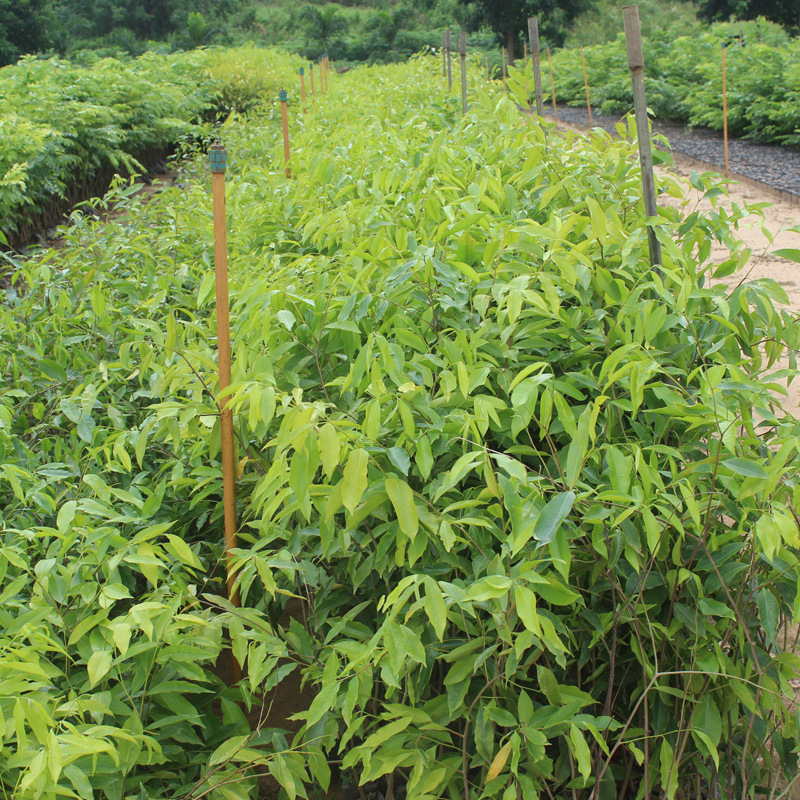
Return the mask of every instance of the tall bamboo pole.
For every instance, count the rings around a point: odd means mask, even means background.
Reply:
[[[452,91],[452,74],[451,51],[451,33],[448,27],[445,33],[446,43],[447,78],[448,82],[448,92]]]
[[[300,76],[301,90],[301,98],[302,102],[303,114],[307,114],[306,99],[306,92],[305,79],[304,68],[300,66],[299,72]]]
[[[316,107],[315,98],[314,71],[313,63],[310,63],[309,68],[310,88],[311,90],[312,106],[315,110]]]
[[[638,6],[625,6],[623,11],[628,63],[631,71],[642,177],[645,211],[648,218],[658,216],[651,145],[643,71],[644,63]],[[657,275],[661,276],[661,247],[654,229],[651,224],[647,229],[651,264]]]
[[[558,124],[558,115],[556,97],[556,91],[554,81],[554,75],[549,44],[547,47],[547,54],[551,84],[552,98],[554,119]]]
[[[209,150],[209,158],[212,177],[212,195],[214,226],[214,243],[216,294],[218,365],[220,393],[229,387],[231,380],[231,354],[229,308],[225,178],[227,163],[227,150],[218,140]],[[234,587],[235,573],[232,567],[232,551],[238,547],[236,502],[234,441],[232,415],[227,396],[220,399],[221,443],[225,545],[228,596],[231,603],[237,608],[240,604],[239,592]],[[239,668],[234,661],[234,679]]]
[[[288,123],[288,95],[286,90],[280,90],[280,95],[282,124],[285,167],[285,173],[287,178],[291,177],[290,166],[289,168],[290,152],[289,134]]]
[[[540,47],[538,23],[538,17],[529,17],[527,22],[530,45],[536,101],[536,111],[539,116],[543,118],[544,113],[543,92],[541,74],[540,55]]]
[[[461,69],[461,82],[462,104],[462,112],[466,115],[468,110],[467,95],[466,55],[466,33],[462,30],[459,37],[459,49]]]
[[[580,45],[585,88],[589,121],[589,125],[593,125],[592,111],[590,99],[590,94],[584,50],[584,45]],[[637,11],[638,13],[638,6]]]
[[[447,69],[446,43],[446,32],[443,31],[442,36],[442,77],[446,79]]]
[[[727,88],[726,51],[726,44],[722,43],[722,88],[723,110],[724,146],[725,178],[729,177],[729,146],[728,123]]]

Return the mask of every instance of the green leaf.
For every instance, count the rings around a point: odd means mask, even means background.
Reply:
[[[438,584],[433,579],[426,577],[425,582],[425,590],[426,592],[424,605],[425,611],[430,621],[433,626],[439,641],[443,640],[446,628],[447,620],[447,607],[441,590]]]
[[[96,651],[91,655],[87,664],[87,673],[91,687],[94,687],[108,672],[112,663],[112,652],[105,650],[100,651]]]
[[[800,249],[788,248],[781,248],[771,253],[771,255],[790,260],[795,262],[800,263]]]
[[[761,465],[754,461],[740,458],[727,458],[720,463],[737,474],[747,477],[765,479],[769,478],[768,474]]]
[[[336,429],[331,423],[327,423],[320,428],[318,437],[319,443],[319,450],[322,462],[323,470],[329,479],[338,465],[340,456],[340,443]]]
[[[341,499],[346,509],[351,513],[355,511],[367,486],[367,472],[369,460],[369,454],[361,448],[351,451],[344,469],[343,476]]]
[[[59,511],[57,518],[57,528],[62,533],[67,531],[74,520],[77,508],[77,501],[71,500],[63,504]]]
[[[757,595],[757,602],[759,613],[759,619],[766,635],[770,642],[776,643],[780,621],[780,610],[778,602],[772,592],[765,588],[762,588]]]
[[[547,502],[533,528],[533,538],[542,544],[549,544],[553,539],[560,525],[569,514],[576,499],[575,493],[570,491],[560,493]]]
[[[402,474],[407,476],[410,468],[411,463],[410,458],[406,452],[402,447],[397,446],[387,449],[387,454],[390,461]]]
[[[419,523],[413,492],[407,482],[394,478],[387,478],[385,482],[385,488],[394,508],[401,531],[413,541],[418,531]]]

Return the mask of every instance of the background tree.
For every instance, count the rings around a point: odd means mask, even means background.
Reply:
[[[22,54],[35,52],[48,49],[52,44],[55,20],[48,0],[0,0],[0,66],[14,63]]]
[[[347,19],[337,9],[335,5],[327,5],[320,9],[312,5],[307,5],[300,11],[300,17],[306,36],[320,45],[322,53],[328,53],[331,40],[336,34],[344,32],[348,26]]]
[[[563,43],[567,30],[578,14],[586,10],[593,5],[594,0],[459,0],[470,4],[472,11],[472,27],[476,28],[483,24],[489,27],[495,34],[499,43],[507,47],[509,60],[513,63],[517,53],[521,48],[521,36],[527,36],[527,18],[533,16],[538,16],[541,35],[549,42],[558,45]]]
[[[702,18],[708,21],[726,20],[733,16],[739,19],[755,19],[762,16],[800,34],[800,0],[698,0],[699,14]]]

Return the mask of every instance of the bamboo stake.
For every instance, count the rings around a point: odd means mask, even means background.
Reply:
[[[551,47],[547,46],[547,54],[551,83],[552,99],[554,118],[556,123],[558,123],[558,115],[556,99],[556,93],[554,81],[554,76],[551,57],[550,48]]]
[[[303,109],[303,114],[307,114],[306,99],[306,94],[305,79],[304,68],[300,66],[299,72],[300,76],[302,105]]]
[[[309,66],[309,71],[311,94],[312,102],[312,106],[315,110],[316,107],[315,98],[314,71],[313,62]]]
[[[538,24],[538,17],[530,17],[528,20],[528,31],[530,43],[530,49],[532,60],[536,102],[536,111],[539,117],[543,117],[544,113],[543,92],[541,74],[540,55],[540,46]]]
[[[651,145],[643,71],[644,63],[638,6],[625,6],[623,11],[628,63],[631,70],[642,178],[645,209],[647,217],[658,216]],[[648,238],[651,264],[656,274],[661,276],[661,247],[654,229],[651,224],[648,228]]]
[[[285,166],[285,173],[287,178],[291,177],[291,173],[288,164],[290,157],[290,148],[288,122],[288,95],[286,90],[280,90],[281,114],[282,118],[283,138]]]
[[[209,150],[210,169],[212,174],[212,193],[214,224],[214,237],[219,385],[220,393],[229,387],[231,380],[231,354],[229,309],[225,177],[227,162],[227,151],[218,140]],[[235,587],[235,572],[232,566],[233,550],[238,548],[235,481],[236,479],[232,415],[227,396],[220,400],[221,444],[226,565],[228,596],[232,606],[240,606],[239,592]],[[234,657],[233,664],[234,682],[241,677],[239,666]]]
[[[466,53],[466,34],[464,30],[460,31],[459,46],[461,69],[462,111],[465,116],[468,110],[467,97]]]
[[[581,54],[585,87],[590,127],[593,123],[592,112],[590,98],[590,93],[584,51],[584,47],[581,43]],[[637,11],[638,13],[638,6]]]
[[[722,88],[723,110],[724,146],[725,177],[729,178],[729,146],[728,123],[727,90],[726,57],[726,44],[722,43]]]
[[[452,91],[452,75],[451,52],[451,33],[448,28],[445,33],[446,41],[447,72],[448,86],[448,92]]]
[[[446,79],[447,69],[446,44],[446,32],[443,31],[442,36],[442,77]]]
[[[506,63],[507,65],[506,56],[506,49],[502,47],[502,73],[503,87],[504,91],[507,91],[506,74]]]

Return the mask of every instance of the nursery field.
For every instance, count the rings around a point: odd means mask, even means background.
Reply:
[[[207,158],[187,148],[178,181],[143,201],[121,180],[91,210],[115,209],[105,221],[76,211],[59,247],[5,258],[15,278],[0,307],[0,780],[5,798],[218,799],[344,796],[464,800],[778,797],[798,772],[800,720],[792,682],[800,669],[792,633],[800,617],[799,423],[779,397],[795,376],[800,327],[778,282],[740,273],[751,256],[734,234],[753,208],[727,201],[715,175],[689,176],[701,204],[683,205],[684,185],[667,175],[657,180],[665,201],[657,219],[645,219],[635,141],[597,131],[582,136],[531,120],[474,64],[468,74],[470,113],[444,91],[439,57],[339,74],[302,110],[293,62],[267,56],[257,70],[266,102],[230,116],[216,131],[226,146],[233,384],[225,391],[235,424],[239,535],[234,561],[241,608],[228,601],[224,552],[212,208]],[[276,87],[290,86],[291,176],[286,176]],[[655,225],[664,255],[660,273],[649,268],[647,225]],[[280,694],[297,712],[282,730],[269,705]],[[225,87],[250,74],[218,53]],[[245,674],[232,682],[228,647]],[[311,691],[311,703],[298,702],[299,678]]]
[[[800,40],[778,41],[762,35],[756,22],[737,25],[717,25],[701,35],[666,38],[653,37],[645,42],[645,69],[649,108],[657,118],[723,130],[722,56],[724,46],[727,64],[728,122],[730,134],[778,144],[800,145]],[[586,106],[586,83],[593,109],[602,114],[625,113],[632,108],[631,83],[626,59],[624,38],[620,36],[615,42],[584,48],[586,71],[585,80],[580,48],[561,49],[552,56],[553,82],[547,67],[542,71],[546,98],[555,86],[557,101]],[[741,39],[730,34],[738,28],[742,32]]]

